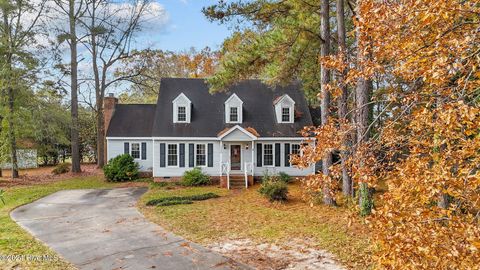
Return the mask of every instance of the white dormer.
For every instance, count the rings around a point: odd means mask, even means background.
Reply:
[[[185,94],[182,93],[178,96],[172,101],[173,105],[173,123],[190,123],[191,119],[191,102]]]
[[[226,123],[242,123],[243,119],[243,102],[236,94],[232,94],[225,102],[225,115]]]
[[[294,123],[294,114],[295,102],[291,97],[286,94],[284,94],[284,95],[276,99],[274,102],[276,118],[278,123]]]

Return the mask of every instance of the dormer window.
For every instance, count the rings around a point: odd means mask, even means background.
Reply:
[[[288,107],[283,107],[282,110],[282,122],[290,122],[290,108]]]
[[[236,94],[232,94],[225,102],[225,122],[228,123],[242,123],[243,121],[243,102]]]
[[[238,107],[230,107],[230,122],[238,122]]]
[[[185,94],[181,93],[180,95],[175,98],[172,102],[173,108],[173,122],[176,123],[190,123],[191,119],[191,110],[192,104],[191,102]]]
[[[274,100],[274,102],[275,112],[278,124],[279,123],[294,123],[294,114],[295,102],[291,97],[286,94],[285,94]]]
[[[186,107],[184,106],[180,106],[178,107],[177,120],[179,122],[186,122]]]

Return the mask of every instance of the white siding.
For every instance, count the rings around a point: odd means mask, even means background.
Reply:
[[[135,143],[147,142],[147,160],[135,160],[139,163],[141,171],[153,171],[153,177],[177,177],[182,176],[185,171],[192,169],[189,165],[189,143],[199,143],[206,144],[208,149],[208,143],[213,143],[213,167],[201,167],[204,172],[210,175],[215,176],[220,175],[220,166],[221,162],[227,162],[230,158],[230,145],[241,145],[242,153],[242,164],[246,162],[252,162],[252,152],[253,150],[253,161],[255,168],[254,170],[255,176],[262,176],[265,171],[272,173],[284,172],[293,176],[305,176],[314,172],[314,166],[303,170],[293,166],[289,167],[285,166],[285,158],[284,151],[285,143],[301,143],[298,141],[281,141],[277,140],[271,141],[254,141],[253,149],[251,141],[226,141],[211,140],[191,141],[187,140],[163,141],[157,140],[153,143],[150,139],[145,140],[139,139],[125,140],[109,139],[107,142],[107,156],[108,160],[124,153],[124,142]],[[185,167],[160,167],[160,143],[173,144],[185,143]],[[257,143],[272,143],[270,144],[280,143],[281,147],[281,151],[280,158],[281,162],[279,167],[256,167],[256,161],[257,157],[256,153],[257,149]],[[236,130],[232,135],[236,139]],[[208,164],[208,152],[207,154],[207,166]],[[242,171],[244,170],[244,165],[242,165]]]
[[[295,144],[299,144],[299,141],[262,141],[257,143],[268,144],[273,144],[275,150],[275,143],[280,143],[281,154],[280,157],[280,166],[270,167],[257,167],[256,162],[257,157],[256,152],[254,157],[255,161],[255,176],[261,176],[267,171],[272,174],[278,173],[280,172],[284,172],[292,176],[305,176],[314,173],[315,167],[314,165],[310,167],[305,169],[301,169],[294,166],[289,167],[285,166],[285,143]],[[262,166],[263,164],[263,153],[262,154]],[[275,161],[275,155],[274,157],[274,163]],[[263,146],[261,150],[263,151]]]
[[[192,169],[189,165],[189,144],[192,143],[197,144],[195,143],[207,144],[207,166],[208,164],[208,144],[211,143],[213,144],[213,167],[201,167],[202,171],[210,175],[216,176],[219,175],[220,169],[220,155],[219,157],[220,150],[219,141],[157,141],[157,139],[154,143],[155,164],[153,164],[154,170],[154,177],[175,177],[182,176],[185,171]],[[168,167],[166,164],[166,167],[160,167],[160,143],[170,144],[174,144],[185,143],[185,167]]]
[[[124,142],[135,143],[140,143],[140,151],[141,149],[141,143],[144,142],[147,144],[147,160],[141,160],[141,152],[140,155],[140,159],[134,159],[140,165],[140,171],[144,172],[148,172],[152,171],[153,158],[152,145],[152,139],[146,140],[137,140],[139,139],[131,140],[124,140],[109,139],[107,142],[107,161],[119,155],[124,154]],[[130,151],[132,146],[129,146]]]

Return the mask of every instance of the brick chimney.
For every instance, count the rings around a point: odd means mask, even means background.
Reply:
[[[107,159],[107,149],[106,136],[109,126],[110,122],[115,111],[116,104],[118,104],[118,99],[115,97],[113,93],[109,93],[104,99],[103,105],[104,119],[104,138],[105,142],[104,147],[104,156],[105,164],[108,160]]]

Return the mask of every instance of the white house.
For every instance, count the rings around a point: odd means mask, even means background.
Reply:
[[[180,178],[186,170],[199,167],[214,179],[219,179],[222,186],[230,188],[236,185],[247,186],[253,183],[255,177],[261,177],[265,171],[272,173],[284,172],[294,176],[304,176],[314,172],[314,166],[306,169],[300,169],[292,165],[289,156],[293,153],[299,153],[301,143],[305,143],[304,138],[298,133],[303,127],[313,125],[306,101],[298,83],[283,87],[271,88],[257,80],[246,80],[222,92],[211,94],[204,79],[190,79],[170,78],[162,79],[157,104],[117,104],[117,99],[111,96],[105,98],[106,156],[108,160],[118,155],[128,153],[137,161],[142,171],[150,174],[158,180],[172,181]]]

